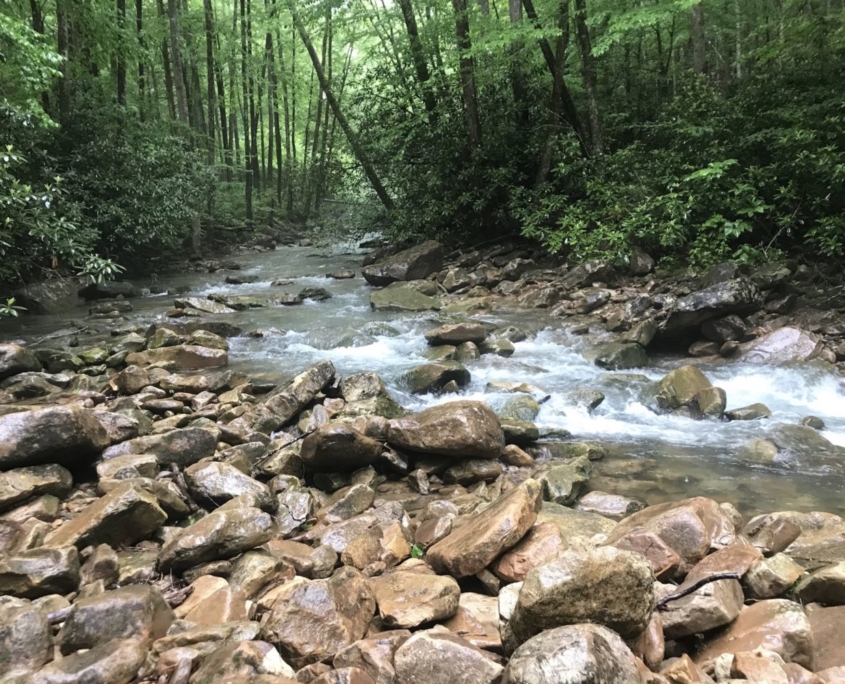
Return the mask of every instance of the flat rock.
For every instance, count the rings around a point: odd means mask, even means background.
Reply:
[[[736,360],[749,363],[762,364],[780,364],[792,361],[808,361],[817,357],[824,345],[820,339],[814,335],[797,328],[789,327],[782,327],[741,346]]]
[[[283,656],[296,667],[300,667],[332,658],[345,648],[364,637],[371,619],[375,613],[375,602],[368,582],[353,568],[341,568],[326,580],[311,580],[297,578],[281,587],[270,612],[262,626],[262,636],[272,643],[278,644]]]
[[[0,416],[0,470],[50,463],[78,463],[91,459],[108,446],[110,442],[106,431],[91,412],[76,406],[57,406],[31,411],[24,411]]]
[[[366,281],[371,285],[382,286],[398,281],[406,281],[424,279],[442,268],[444,253],[443,245],[432,239],[397,253],[363,269],[362,273]]]
[[[42,684],[68,684],[78,682],[88,684],[129,684],[134,681],[137,674],[146,659],[147,651],[144,644],[136,639],[113,639],[84,652],[69,655],[45,666],[37,674],[37,683]]]
[[[384,449],[380,442],[364,435],[346,423],[330,423],[314,430],[303,440],[300,455],[307,469],[314,472],[351,472],[372,465],[380,456]]]
[[[228,365],[228,352],[223,349],[217,349],[194,345],[178,345],[129,354],[126,358],[126,363],[140,367],[155,366],[165,368],[171,371],[195,370],[222,367]]]
[[[31,351],[22,346],[15,344],[0,344],[0,381],[15,375],[28,372],[37,372],[41,370],[41,363]]]
[[[654,606],[653,575],[650,564],[641,555],[608,547],[601,547],[584,552],[565,551],[552,561],[528,572],[519,594],[518,600],[510,622],[510,627],[517,642],[522,643],[543,630],[586,622],[604,625],[626,638],[638,637],[648,624]]]
[[[452,684],[493,684],[500,680],[504,668],[486,654],[466,641],[450,634],[431,631],[425,631],[416,633],[397,649],[394,659],[396,681],[405,684],[431,684],[435,682],[448,682]]]
[[[159,560],[162,570],[180,570],[206,562],[230,558],[267,542],[273,535],[273,521],[269,515],[255,508],[247,507],[216,511],[207,515],[172,538],[162,547]]]
[[[484,325],[477,323],[460,323],[456,324],[448,324],[430,330],[425,333],[425,338],[428,344],[433,346],[440,345],[452,345],[457,346],[467,342],[471,342],[477,345],[487,339],[488,335],[487,329]]]
[[[510,684],[590,684],[617,683],[636,684],[644,681],[638,670],[636,658],[622,639],[608,628],[599,625],[581,624],[547,630],[529,639],[513,652],[505,672],[504,681]]]
[[[465,458],[498,458],[504,447],[504,435],[495,414],[484,402],[470,401],[456,401],[438,405],[406,418],[391,420],[388,425],[388,442],[397,448],[419,453]]]
[[[130,454],[154,454],[161,465],[175,464],[181,467],[186,467],[204,458],[208,458],[215,453],[216,443],[214,435],[209,431],[199,428],[188,428],[167,431],[159,434],[141,437],[118,444],[107,449],[103,453],[102,458],[106,460]]]
[[[71,473],[63,467],[55,464],[46,464],[37,466],[16,469],[0,473],[0,511],[5,510],[17,504],[34,497],[47,494],[61,498],[68,494],[73,484]]]
[[[331,361],[325,360],[312,365],[299,374],[288,384],[269,395],[264,402],[264,406],[270,414],[267,421],[267,433],[276,430],[290,421],[312,402],[319,392],[329,385],[335,379],[335,369]]]
[[[807,607],[806,612],[812,632],[813,660],[817,672],[832,667],[845,667],[845,606],[824,607],[820,605],[812,605]]]
[[[439,299],[424,294],[410,287],[392,285],[370,293],[370,304],[373,311],[407,312],[437,311],[442,307]]]
[[[263,510],[270,510],[274,508],[273,501],[269,488],[264,484],[250,477],[228,463],[216,462],[199,462],[185,469],[184,474],[187,486],[193,497],[198,501],[218,506],[225,502],[245,494],[253,496]]]
[[[83,509],[73,518],[49,534],[44,542],[48,546],[59,547],[72,544],[81,549],[91,545],[108,544],[114,547],[121,545],[129,545],[146,538],[162,525],[168,515],[159,507],[157,497],[128,482],[122,484]]]
[[[157,588],[146,585],[134,585],[76,600],[59,634],[62,653],[69,654],[81,649],[92,648],[116,638],[133,638],[149,643],[164,636],[175,618],[172,610],[168,605]]]
[[[529,571],[553,560],[567,548],[563,536],[557,526],[548,522],[536,523],[520,541],[512,548],[500,556],[490,568],[501,580],[508,582],[523,582]]]
[[[428,623],[441,621],[452,617],[458,609],[460,592],[457,582],[451,577],[396,570],[370,580],[370,585],[378,607],[378,613],[387,628],[413,628]]]
[[[59,548],[39,547],[0,557],[0,592],[30,599],[51,594],[65,594],[76,590],[79,584],[80,570],[78,551],[73,545]]]
[[[438,572],[460,578],[475,574],[486,567],[503,552],[513,547],[535,523],[542,500],[540,484],[534,480],[528,480],[496,500],[487,508],[430,548],[426,557],[428,561]]]

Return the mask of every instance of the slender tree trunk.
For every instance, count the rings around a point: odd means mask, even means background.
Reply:
[[[220,48],[219,36],[218,37],[215,30],[215,42],[217,46],[217,51],[218,57],[215,61],[215,73],[219,119],[220,123],[221,139],[224,155],[224,161],[226,168],[226,178],[227,182],[232,182],[232,149],[231,136],[228,123],[228,117],[226,103],[225,87],[223,77],[222,68],[219,62]]]
[[[137,63],[138,103],[139,117],[141,121],[144,121],[146,116],[146,99],[147,101],[145,70],[146,48],[143,33],[143,0],[136,0],[135,4],[136,14],[136,33],[139,51]]]
[[[68,76],[69,55],[68,22],[67,8],[66,3],[70,0],[56,0],[57,22],[57,47],[59,55],[63,58],[59,66],[61,76],[57,82],[59,113],[59,119],[62,129],[66,130],[69,123],[70,103]]]
[[[248,104],[250,100],[249,83],[248,45],[246,0],[240,0],[240,14],[241,24],[240,28],[241,46],[241,67],[243,106],[243,114],[242,118],[243,124],[244,143],[245,199],[245,208],[247,221],[251,223],[253,219],[253,187],[254,183],[252,157],[252,147],[250,139],[251,131],[251,120],[248,113]]]
[[[286,194],[286,211],[289,215],[293,209],[292,157],[292,144],[291,115],[289,98],[288,93],[288,83],[286,65],[284,57],[284,53],[281,29],[277,33],[279,45],[278,53],[279,59],[279,66],[284,118],[285,140],[285,172]]]
[[[286,0],[296,28],[308,53],[319,82],[325,93],[327,101],[332,110],[335,117],[345,134],[353,154],[361,166],[364,173],[378,197],[387,210],[391,211],[395,208],[393,202],[366,154],[357,136],[342,111],[337,100],[328,84],[317,54],[298,13],[296,7],[295,0]]]
[[[168,105],[168,112],[171,120],[177,119],[177,113],[174,92],[174,85],[171,67],[170,50],[168,46],[169,38],[164,38],[161,43],[162,63],[164,76],[166,96]],[[159,18],[166,17],[163,0],[157,0]]]
[[[189,116],[187,98],[181,54],[179,32],[178,8],[176,0],[168,0],[168,11],[170,46],[173,75],[173,80],[175,87],[177,111],[180,122],[187,126],[189,125]]]
[[[576,13],[575,18],[576,33],[581,54],[582,66],[582,75],[584,82],[588,113],[588,119],[591,136],[591,147],[593,155],[600,156],[603,152],[603,135],[597,96],[597,89],[595,60],[592,51],[590,34],[586,22],[586,7],[585,0],[575,0]]]
[[[317,211],[323,197],[327,194],[329,174],[332,162],[334,145],[336,124],[337,122],[336,118],[332,117],[331,124],[328,134],[328,148],[324,156],[325,162],[322,164],[320,180],[318,184],[318,193],[315,204]],[[344,91],[351,64],[351,60],[353,52],[353,44],[350,43],[347,53],[340,85],[338,96],[339,101],[342,101]]]
[[[314,71],[312,71],[309,78],[308,105],[304,135],[303,146],[303,157],[300,187],[304,192],[306,181],[306,177],[309,161],[311,124],[312,116],[314,86],[313,88]]]
[[[311,201],[313,194],[313,187],[318,171],[318,154],[321,137],[321,130],[323,114],[323,95],[322,88],[319,88],[311,153],[311,167],[306,177],[307,181],[304,190],[303,210],[306,216],[310,215]],[[331,47],[331,5],[326,3],[326,12],[323,39],[322,44],[321,63],[327,76],[327,81],[331,87],[331,64],[329,56]]]
[[[412,0],[398,0],[403,17],[409,41],[409,45],[418,83],[422,91],[423,103],[430,119],[436,115],[436,100],[430,82],[431,77],[420,37],[412,4]]]
[[[216,94],[214,48],[214,37],[215,33],[212,0],[204,0],[204,15],[206,46],[206,68],[208,120],[207,130],[208,148],[208,162],[211,167],[215,162],[216,125],[215,121],[216,111]],[[211,203],[211,197],[208,202]]]
[[[561,128],[561,117],[563,105],[563,98],[565,63],[569,37],[569,0],[560,0],[558,27],[561,33],[556,42],[556,56],[547,136],[541,155],[535,180],[535,188],[542,186],[546,181],[551,168],[554,152],[555,143]]]
[[[460,57],[460,73],[463,95],[463,102],[469,143],[472,150],[478,149],[481,142],[481,129],[478,108],[477,93],[474,70],[474,60],[470,54],[471,44],[466,0],[452,0],[455,16],[457,46]]]
[[[516,111],[516,119],[519,129],[527,130],[530,125],[530,113],[526,83],[526,78],[519,54],[522,48],[522,40],[512,42],[509,52],[512,63],[510,76],[513,96]],[[508,0],[509,20],[512,27],[521,28],[523,17],[521,0]]]
[[[275,52],[272,33],[268,32],[267,36],[268,80],[268,90],[270,94],[269,100],[273,126],[276,160],[276,200],[280,208],[282,203],[283,179],[283,172],[282,139],[280,122],[278,82],[275,60]]]
[[[126,4],[125,0],[117,0],[117,10],[118,40],[116,60],[116,74],[117,102],[119,106],[126,106],[126,68],[125,45],[125,34]]]
[[[296,58],[297,30],[295,26],[292,26],[291,55],[291,77],[290,81],[291,103],[291,136],[292,156],[294,167],[297,163],[296,128],[297,101],[296,96],[297,92],[296,71]]]
[[[706,69],[706,43],[703,12],[701,3],[697,3],[691,9],[691,22],[692,26],[691,31],[693,69],[695,74],[703,74]]]

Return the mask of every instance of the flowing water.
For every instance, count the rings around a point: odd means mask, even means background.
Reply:
[[[680,359],[654,359],[651,368],[635,371],[641,377],[607,373],[582,357],[596,337],[577,337],[568,332],[566,322],[546,317],[541,311],[494,311],[474,318],[502,325],[513,324],[534,334],[516,345],[516,353],[508,359],[488,355],[467,364],[472,374],[471,384],[461,392],[461,398],[483,398],[497,409],[512,395],[485,392],[486,383],[494,380],[528,382],[548,397],[535,422],[544,430],[567,430],[575,439],[601,442],[609,446],[610,456],[597,464],[591,488],[639,497],[651,504],[698,494],[733,503],[745,513],[776,510],[822,510],[845,514],[845,476],[839,459],[803,457],[764,467],[750,460],[742,446],[766,434],[775,422],[794,423],[808,415],[820,416],[828,426],[822,435],[835,444],[845,446],[845,388],[839,376],[810,365],[775,367],[736,363],[702,368],[715,385],[726,389],[729,409],[762,401],[772,410],[773,420],[748,422],[698,421],[653,413],[647,406],[648,386],[678,364]],[[159,281],[160,286],[189,288],[191,297],[213,293],[270,297],[281,292],[298,292],[305,287],[324,287],[333,297],[323,302],[306,301],[302,306],[261,308],[220,316],[244,328],[276,329],[260,339],[238,337],[230,340],[230,362],[233,368],[271,378],[290,377],[318,359],[331,359],[341,375],[362,371],[378,371],[402,405],[412,410],[454,399],[456,395],[415,397],[405,392],[399,379],[408,368],[425,362],[423,333],[439,320],[436,313],[414,315],[371,312],[368,297],[371,290],[361,278],[333,280],[327,274],[342,268],[360,268],[360,254],[336,248],[332,253],[311,248],[285,247],[274,252],[238,257],[244,273],[258,276],[259,282],[241,285],[223,285],[225,273],[172,275]],[[5,339],[33,339],[66,326],[73,316],[83,319],[82,309],[59,316],[27,317],[2,333]],[[161,295],[133,300],[133,318],[144,323],[160,320],[174,297]],[[569,391],[595,387],[607,397],[591,414],[567,401]],[[270,286],[275,279],[292,280],[290,286]]]

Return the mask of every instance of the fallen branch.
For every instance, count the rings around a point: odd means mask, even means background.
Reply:
[[[738,573],[728,572],[723,573],[717,573],[701,579],[686,587],[681,588],[680,590],[667,595],[657,601],[654,607],[658,610],[664,610],[668,603],[681,599],[693,593],[702,587],[712,582],[728,579],[740,580],[742,575]]]

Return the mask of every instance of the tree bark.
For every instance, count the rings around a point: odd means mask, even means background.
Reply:
[[[250,138],[252,129],[248,109],[248,103],[250,99],[248,71],[249,70],[248,59],[246,0],[240,0],[240,14],[241,24],[240,28],[241,46],[241,72],[242,79],[243,113],[244,161],[245,183],[245,208],[247,221],[251,223],[253,219],[253,188],[254,180],[253,176],[252,149]]]
[[[286,0],[294,22],[295,27],[308,53],[319,82],[325,93],[327,101],[344,133],[355,157],[361,166],[374,191],[386,209],[390,211],[394,210],[394,204],[371,162],[368,158],[355,132],[347,120],[326,80],[319,58],[296,8],[295,0]]]
[[[216,112],[216,94],[214,48],[214,37],[215,33],[212,0],[204,0],[204,15],[206,46],[206,67],[208,119],[207,123],[208,155],[208,163],[211,167],[215,162],[215,150],[216,128],[215,120]]]
[[[175,87],[177,111],[180,122],[187,126],[189,125],[189,118],[187,98],[180,47],[178,9],[176,0],[168,0],[168,12],[170,49],[172,64],[172,76]]]
[[[691,7],[691,19],[692,27],[691,31],[692,51],[693,69],[695,74],[703,74],[706,69],[706,43],[703,12],[701,2]]]
[[[460,73],[463,95],[463,102],[469,143],[472,150],[476,150],[481,144],[481,129],[479,117],[477,91],[474,70],[474,61],[469,53],[471,49],[471,41],[469,31],[469,23],[466,0],[452,0],[455,18],[457,46],[460,57]]]
[[[57,82],[59,113],[59,121],[62,129],[66,130],[69,123],[70,103],[68,77],[69,50],[68,31],[67,0],[56,0],[57,22],[57,48],[59,55],[63,58],[59,67],[61,75]]]
[[[126,71],[125,38],[126,0],[117,0],[117,22],[119,35],[118,40],[116,60],[116,77],[117,99],[118,105],[126,107]]]
[[[403,17],[409,41],[409,45],[418,83],[422,91],[423,103],[430,119],[436,115],[436,100],[430,82],[431,75],[428,66],[420,37],[412,4],[412,0],[398,0]]]
[[[561,33],[556,43],[556,57],[547,137],[541,155],[535,180],[535,188],[542,186],[546,181],[551,168],[555,145],[560,129],[560,123],[563,104],[564,76],[565,63],[569,37],[569,0],[560,0],[558,27]]]
[[[576,33],[581,54],[582,66],[582,75],[584,82],[588,113],[588,119],[591,136],[591,151],[594,156],[600,156],[603,152],[603,134],[597,97],[597,82],[595,60],[592,52],[590,35],[586,22],[586,7],[585,0],[575,0],[576,13],[575,18]]]
[[[177,119],[177,113],[174,92],[174,86],[171,67],[170,52],[168,45],[168,38],[163,38],[161,45],[162,61],[164,76],[166,96],[168,105],[168,112],[171,120]],[[166,16],[164,7],[163,0],[157,0],[159,18]]]
[[[139,101],[138,105],[140,121],[144,121],[146,114],[146,101],[147,97],[146,90],[145,63],[146,48],[143,33],[143,0],[136,0],[135,4],[136,14],[136,33],[139,50],[139,54],[137,62],[137,72],[138,94]]]

